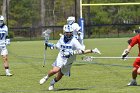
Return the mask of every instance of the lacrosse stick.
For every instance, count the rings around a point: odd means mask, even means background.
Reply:
[[[49,42],[50,35],[52,31],[49,29],[45,30],[43,33],[42,31],[42,36],[45,38],[44,43],[45,46],[44,51],[44,55],[43,68],[45,66],[46,62],[46,56],[47,46],[48,40]]]
[[[64,35],[60,33],[59,35],[60,37]]]
[[[83,56],[81,59],[84,61],[93,61],[95,59],[121,59],[125,61],[127,59],[131,59],[140,58],[140,57],[127,57],[124,59],[121,58],[123,57],[99,57],[87,56]]]

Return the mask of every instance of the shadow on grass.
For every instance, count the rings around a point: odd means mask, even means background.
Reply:
[[[59,88],[61,89],[56,89],[53,91],[67,91],[80,90],[89,90],[85,88]]]
[[[90,87],[80,88],[57,88],[51,91],[71,91],[84,90],[88,90],[96,87],[94,86],[88,86]],[[45,91],[50,91],[48,90],[42,90]]]
[[[11,77],[15,74],[13,74],[10,76],[6,76],[5,74],[1,74],[0,77],[2,76],[3,77]]]
[[[85,65],[87,64],[73,64],[73,66],[80,66]]]
[[[0,76],[5,76],[7,75],[3,74],[1,75]]]
[[[128,86],[127,85],[124,87],[140,87],[140,85]]]

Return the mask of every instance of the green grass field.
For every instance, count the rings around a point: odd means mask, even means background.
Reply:
[[[7,77],[5,76],[5,72],[2,64],[2,60],[1,59],[0,66],[0,93],[51,93],[55,92],[60,93],[110,93],[138,93],[140,90],[140,86],[135,86],[129,87],[125,85],[131,80],[131,73],[132,67],[131,67],[134,60],[135,59],[129,59],[125,61],[123,61],[119,59],[95,59],[91,62],[85,62],[81,60],[82,55],[77,56],[77,60],[73,65],[71,71],[71,77],[68,77],[64,76],[60,82],[56,83],[55,88],[57,89],[54,91],[48,91],[48,87],[51,80],[54,76],[49,79],[45,84],[41,85],[39,85],[39,81],[48,71],[48,70],[52,68],[51,65],[54,62],[58,52],[58,50],[52,50],[48,49],[47,52],[47,62],[45,66],[46,67],[42,67],[43,63],[44,48],[43,41],[24,41],[20,42],[11,42],[11,46],[8,46],[9,52],[9,62],[11,71],[14,75],[11,77]],[[89,56],[97,56],[101,57],[106,56],[114,56],[119,57],[127,46],[127,42],[128,38],[103,38],[101,39],[86,39],[85,41],[86,49],[93,48],[97,47],[102,53],[102,55],[92,54],[86,54]],[[137,46],[135,46],[132,50],[129,56],[137,56],[138,52]],[[137,80],[139,85],[140,85],[140,79],[138,76]],[[58,41],[49,41],[55,43]]]

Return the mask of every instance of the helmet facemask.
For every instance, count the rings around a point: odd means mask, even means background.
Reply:
[[[64,35],[66,37],[69,39],[71,39],[73,37],[73,33],[71,32],[65,32]]]
[[[4,23],[4,17],[0,15],[0,25],[1,27]]]
[[[67,20],[67,24],[71,25],[72,24],[75,22],[72,20]]]
[[[4,21],[2,20],[0,20],[0,25],[1,27],[4,23]]]
[[[66,43],[72,39],[73,37],[73,33],[71,32],[65,32],[64,35],[64,42]]]

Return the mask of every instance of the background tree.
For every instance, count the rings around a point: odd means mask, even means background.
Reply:
[[[10,0],[3,0],[2,11],[2,15],[4,16],[6,23],[8,18],[8,12]],[[7,24],[8,24],[9,23],[7,23]]]

